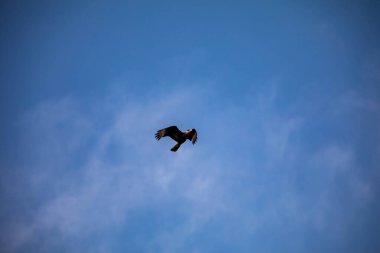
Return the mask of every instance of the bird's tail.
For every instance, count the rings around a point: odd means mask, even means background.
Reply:
[[[171,151],[176,152],[181,145],[182,144],[177,143],[176,145],[172,147]]]

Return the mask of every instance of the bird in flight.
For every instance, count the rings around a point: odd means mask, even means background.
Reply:
[[[176,152],[179,148],[186,140],[190,140],[193,144],[194,145],[196,143],[197,139],[197,133],[195,129],[187,130],[185,132],[181,132],[177,127],[178,126],[172,126],[158,130],[154,137],[158,140],[159,140],[163,137],[170,136],[175,142],[176,140],[177,144],[171,148],[171,151]]]

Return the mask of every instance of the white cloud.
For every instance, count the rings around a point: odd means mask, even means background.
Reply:
[[[124,225],[128,220],[128,213],[130,209],[148,207],[155,203],[159,203],[175,194],[191,206],[199,202],[204,206],[211,207],[215,201],[210,201],[207,191],[212,191],[212,178],[215,178],[215,170],[201,166],[203,162],[207,165],[214,166],[208,161],[199,162],[199,154],[195,153],[197,146],[184,145],[178,153],[169,152],[172,143],[165,139],[157,143],[153,136],[157,128],[166,126],[168,119],[181,119],[181,112],[189,115],[194,108],[181,106],[196,98],[178,93],[144,105],[126,103],[115,109],[106,118],[111,121],[100,129],[96,127],[94,118],[105,116],[90,114],[94,112],[83,111],[79,102],[72,98],[43,103],[25,117],[24,122],[32,127],[33,135],[29,141],[41,143],[33,152],[53,156],[55,161],[59,161],[59,167],[76,166],[74,175],[80,178],[71,178],[69,173],[56,173],[57,165],[54,161],[46,163],[45,157],[41,156],[36,164],[37,168],[32,170],[40,180],[33,180],[36,187],[49,181],[60,184],[59,191],[51,198],[44,200],[33,220],[18,227],[11,236],[16,248],[33,241],[54,231],[58,232],[64,238],[84,238],[91,235],[97,231]],[[72,153],[81,152],[85,155],[83,165],[73,162]],[[113,162],[113,152],[119,153],[119,162]],[[84,143],[90,139],[91,145],[83,150]],[[111,148],[116,144],[116,149]],[[202,214],[198,211],[197,216]]]
[[[33,152],[39,155],[30,173],[35,189],[41,189],[41,185],[54,192],[40,201],[39,207],[30,220],[16,224],[10,236],[15,250],[47,238],[52,245],[69,241],[74,243],[70,251],[79,252],[83,250],[78,242],[102,231],[118,231],[129,228],[135,213],[139,210],[151,210],[157,213],[173,204],[173,213],[178,213],[181,219],[175,226],[160,228],[144,242],[144,251],[189,252],[196,249],[187,249],[188,238],[198,234],[209,224],[215,222],[220,226],[219,236],[248,238],[271,228],[281,228],[284,232],[289,227],[302,225],[316,227],[326,233],[333,223],[341,229],[344,225],[342,220],[334,221],[338,216],[339,208],[333,203],[336,179],[343,177],[351,194],[356,194],[359,199],[370,198],[373,191],[371,184],[355,177],[356,155],[352,148],[336,145],[323,146],[309,154],[299,148],[297,135],[303,126],[304,118],[298,115],[281,115],[275,105],[276,96],[264,94],[257,99],[241,105],[228,105],[205,117],[200,117],[209,100],[206,93],[184,94],[179,90],[141,105],[123,97],[99,101],[95,110],[89,110],[73,98],[43,103],[25,117],[25,125],[32,125],[31,143],[40,143]],[[186,143],[177,154],[169,151],[174,142],[164,138],[158,143],[152,136],[158,128],[178,122],[184,122],[182,128],[192,127],[190,118],[195,120],[200,130],[199,142],[194,146]],[[315,193],[313,187],[305,189],[311,191],[308,196],[295,187],[302,170],[307,171],[305,179],[312,178],[308,173],[315,175],[316,188],[322,192]],[[105,236],[87,250],[103,252],[109,251],[113,240]],[[84,156],[77,159],[76,152]],[[45,158],[43,153],[55,159]],[[194,102],[195,107],[188,106]]]

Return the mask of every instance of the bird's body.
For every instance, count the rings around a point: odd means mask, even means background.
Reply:
[[[195,144],[197,140],[197,133],[195,129],[188,130],[184,132],[182,132],[176,127],[178,126],[172,126],[158,130],[154,137],[158,140],[159,140],[163,137],[169,136],[170,137],[175,141],[178,143],[176,145],[172,147],[171,151],[176,152],[181,145],[187,140],[191,140],[193,144]]]

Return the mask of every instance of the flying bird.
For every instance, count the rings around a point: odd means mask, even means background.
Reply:
[[[158,140],[159,140],[163,137],[170,136],[175,142],[176,140],[177,144],[171,148],[171,151],[176,152],[179,148],[186,140],[190,140],[194,146],[197,140],[197,133],[195,129],[187,130],[185,132],[181,132],[177,127],[178,126],[171,126],[169,127],[158,130],[154,137]]]

